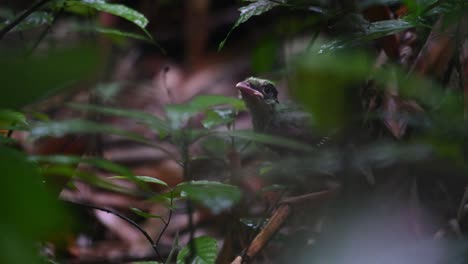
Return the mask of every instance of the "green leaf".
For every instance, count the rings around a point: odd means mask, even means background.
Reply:
[[[361,40],[371,40],[394,34],[413,27],[418,26],[413,21],[409,21],[401,19],[394,20],[388,20],[372,22],[369,27],[364,34],[360,36]]]
[[[53,22],[53,17],[50,13],[42,11],[36,11],[31,14],[25,18],[22,22],[15,26],[10,32],[21,31],[22,31],[38,27],[45,25],[49,25]],[[0,24],[0,27],[4,27],[12,22],[11,20],[8,20]]]
[[[202,112],[212,107],[220,105],[229,105],[233,107],[236,111],[245,110],[245,105],[243,101],[239,99],[230,97],[215,95],[202,95],[194,98],[189,102],[185,104],[174,105],[170,105],[166,107],[166,112],[168,117],[171,122],[172,128],[180,128],[188,119],[194,115]]]
[[[225,43],[230,35],[234,29],[238,27],[240,24],[244,23],[254,16],[257,16],[269,11],[270,10],[275,7],[280,5],[281,4],[276,1],[262,0],[258,0],[250,3],[249,5],[239,8],[240,14],[240,16],[234,25],[230,30],[224,40],[219,44],[218,49],[219,50],[220,50],[224,47]]]
[[[106,107],[95,105],[88,105],[72,103],[68,105],[72,107],[72,108],[82,110],[94,112],[102,114],[129,118],[140,121],[146,124],[151,128],[159,132],[160,137],[165,137],[169,132],[169,128],[168,124],[164,121],[156,116],[145,112],[134,110],[129,110],[118,108]]]
[[[76,119],[72,119],[74,120],[69,120],[53,122],[39,122],[31,126],[31,137],[36,138],[47,136],[54,136],[58,137],[63,136],[67,134],[80,133],[97,133],[110,134],[122,136],[134,140],[138,142],[147,143],[146,139],[138,134],[119,128],[113,126],[101,124],[95,122],[84,120]]]
[[[189,182],[180,183],[176,186],[175,191],[180,193],[180,195],[196,202],[210,209],[213,213],[217,214],[226,209],[230,208],[238,202],[239,202],[241,197],[241,193],[239,189],[235,186],[213,181],[191,181]]]
[[[5,109],[0,109],[0,124],[6,124],[17,123],[25,125],[28,125],[26,118],[27,117],[23,114],[22,113],[11,110]]]
[[[65,88],[74,82],[89,76],[95,74],[99,65],[99,60],[100,56],[97,52],[97,46],[82,45],[71,48],[58,50],[44,51],[39,55],[35,55],[26,59],[12,52],[4,50],[1,53],[2,58],[0,61],[0,82],[2,85],[2,95],[0,98],[0,108],[5,108],[18,109],[23,106],[31,103],[61,88]]]
[[[178,254],[177,259],[177,264],[214,264],[216,260],[217,254],[218,249],[216,239],[207,236],[203,236],[194,239],[189,243],[193,243],[193,245],[189,244],[182,248]],[[193,252],[193,260],[186,259],[191,255],[190,251],[193,246],[195,252]]]
[[[0,231],[2,235],[0,237],[0,263],[31,263],[35,264],[40,263],[37,252],[37,241],[42,238],[43,239],[51,234],[57,234],[70,232],[63,227],[73,225],[73,219],[66,217],[56,198],[50,196],[41,180],[41,176],[37,167],[33,162],[28,161],[25,154],[7,147],[0,146],[0,170],[2,173],[1,182],[2,190],[0,193],[0,210],[5,217],[0,217]]]
[[[0,132],[0,145],[3,144],[13,144],[17,143],[17,140],[3,136]]]
[[[137,208],[130,208],[134,213],[142,217],[147,218],[153,218],[164,219],[161,216],[157,215],[155,215],[144,212]]]
[[[119,192],[126,194],[134,194],[130,190],[114,184],[106,179],[91,173],[83,171],[76,169],[76,166],[64,165],[52,165],[48,164],[48,165],[41,168],[41,174],[47,182],[48,177],[53,175],[62,177],[73,178],[77,178],[82,180],[94,186],[108,190],[112,191]]]
[[[263,134],[250,131],[227,131],[225,132],[221,132],[218,134],[222,134],[237,138],[249,140],[260,143],[273,145],[287,148],[292,150],[296,150],[308,152],[312,152],[316,150],[312,146],[302,143],[290,139]]]
[[[403,0],[404,3],[408,9],[409,13],[409,14],[413,15],[418,16],[422,15],[424,11],[426,11],[427,8],[437,2],[437,0]]]
[[[128,7],[124,5],[118,4],[113,4],[107,3],[103,0],[82,0],[80,1],[67,1],[67,6],[69,7],[80,6],[92,8],[96,10],[112,14],[123,18],[131,22],[139,27],[146,32],[145,28],[148,23],[148,19],[142,14],[135,10]]]
[[[232,123],[234,120],[235,116],[235,112],[231,109],[211,109],[213,110],[209,110],[205,113],[205,117],[202,121],[203,126],[208,129],[210,129],[220,125]]]
[[[106,170],[113,173],[122,174],[133,177],[133,173],[128,169],[122,166],[107,160],[98,158],[93,158],[64,155],[49,155],[45,156],[29,156],[28,159],[35,162],[43,162],[56,164],[71,165],[76,165],[82,163],[92,165],[98,168]]]
[[[153,177],[147,176],[134,176],[133,178],[139,181],[148,183],[152,183],[165,186],[168,187],[168,184],[163,181]],[[128,177],[126,176],[113,176],[109,178],[116,179],[128,179]]]
[[[354,117],[349,116],[356,113],[353,102],[349,97],[355,94],[353,87],[368,79],[373,67],[373,62],[365,53],[354,51],[343,50],[332,52],[326,52],[319,48],[317,52],[314,47],[310,51],[299,58],[290,77],[293,94],[304,106],[311,113],[314,127],[322,133],[327,133],[343,125]]]
[[[97,26],[98,25],[92,26],[86,26],[78,25],[72,29],[83,32],[94,32],[116,38],[116,40],[119,40],[123,38],[130,38],[144,41],[152,43],[155,41],[147,36],[146,36],[130,32],[121,31],[121,30],[113,28],[108,28]]]

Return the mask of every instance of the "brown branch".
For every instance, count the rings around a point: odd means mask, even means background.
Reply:
[[[25,11],[23,13],[10,23],[4,27],[0,30],[0,40],[10,31],[16,26],[19,24],[30,15],[51,0],[42,0],[40,1],[35,3],[35,4]]]
[[[269,241],[276,233],[280,229],[287,219],[292,212],[293,206],[295,206],[305,202],[327,199],[331,197],[337,193],[338,187],[328,190],[322,191],[299,196],[287,198],[280,202],[278,207],[273,213],[270,219],[263,229],[257,235],[245,251],[242,256],[237,256],[231,264],[240,264],[253,258],[266,246]]]

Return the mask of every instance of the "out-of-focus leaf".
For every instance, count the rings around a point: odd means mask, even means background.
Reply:
[[[280,48],[279,44],[277,40],[273,38],[269,38],[260,42],[254,50],[251,59],[252,63],[252,68],[255,73],[262,73],[266,72],[271,71],[277,58],[273,55],[278,53],[278,49]]]
[[[90,111],[103,114],[129,118],[140,121],[147,124],[151,128],[157,130],[161,137],[165,137],[169,132],[169,126],[166,122],[159,118],[154,115],[145,112],[134,110],[130,110],[118,108],[106,107],[95,105],[87,105],[71,103],[69,104],[72,108],[81,110]]]
[[[182,248],[178,254],[177,259],[177,264],[214,264],[216,260],[218,248],[217,244],[216,239],[207,236],[203,236],[194,239],[188,243],[193,243],[193,245],[195,252],[192,252],[193,256],[191,260],[187,259],[191,254],[190,250],[192,246],[189,244]]]
[[[296,150],[308,152],[312,152],[315,150],[312,146],[289,139],[280,137],[257,133],[250,131],[241,131],[232,131],[220,132],[219,134],[227,135],[232,137],[249,140],[260,143],[283,147],[293,150]]]
[[[26,59],[10,54],[5,54],[5,51],[1,52],[2,59],[0,61],[0,82],[2,85],[0,101],[0,108],[6,108],[17,109],[38,99],[58,89],[66,87],[72,83],[97,72],[97,68],[99,65],[99,58],[96,47],[86,46],[77,46],[77,47],[61,50],[55,50],[43,53]]]
[[[155,41],[147,36],[146,36],[130,32],[121,31],[121,30],[113,28],[108,28],[97,26],[87,26],[89,27],[81,26],[77,26],[73,29],[75,30],[85,32],[94,32],[109,36],[117,40],[121,40],[124,38],[130,38],[144,41],[152,43]]]
[[[225,38],[219,45],[218,50],[220,50],[224,47],[225,43],[230,35],[234,29],[238,27],[241,24],[249,20],[251,17],[260,15],[266,12],[267,12],[273,8],[280,5],[281,0],[277,1],[261,0],[255,0],[257,1],[252,1],[249,5],[239,8],[240,14],[240,16],[234,25],[230,30]]]
[[[351,39],[344,39],[334,40],[321,46],[319,52],[320,53],[334,52],[338,50],[342,50],[348,48],[354,47],[366,42],[384,37],[390,35],[395,34],[404,30],[418,26],[422,26],[421,25],[412,20],[394,19],[396,20],[390,20],[376,21],[363,26],[361,31],[355,32]]]
[[[355,114],[353,102],[358,101],[354,98],[349,98],[358,92],[352,89],[367,79],[372,70],[372,61],[369,57],[362,53],[341,51],[342,52],[326,52],[321,49],[317,50],[313,48],[298,60],[293,74],[291,74],[291,86],[293,89],[294,95],[312,115],[314,123],[314,128],[322,132],[331,131],[345,124],[349,119],[350,115]]]
[[[358,4],[361,9],[367,8],[367,7],[375,5],[387,5],[396,4],[401,2],[401,0],[361,0],[363,1],[359,1]]]
[[[0,131],[0,145],[3,144],[13,144],[17,142],[15,139],[9,138],[2,135],[2,131]]]
[[[122,89],[123,87],[124,82],[111,82],[109,83],[101,83],[97,85],[94,91],[94,92],[96,96],[99,100],[99,102],[108,103],[114,103],[116,99],[116,97]]]
[[[0,193],[0,209],[3,215],[9,217],[0,217],[0,224],[0,259],[0,263],[39,263],[37,251],[36,247],[37,239],[47,237],[48,234],[63,232],[64,223],[68,223],[73,219],[65,219],[65,216],[54,198],[50,197],[41,181],[41,177],[37,168],[34,163],[30,162],[24,154],[18,151],[5,147],[0,146],[0,170],[3,176],[0,180],[2,190]]]
[[[426,11],[428,7],[436,3],[438,1],[436,0],[403,0],[404,3],[408,9],[409,13],[412,15],[417,16],[422,15],[424,11]]]
[[[31,126],[31,137],[36,138],[47,136],[52,136],[59,137],[67,134],[78,133],[96,133],[111,134],[123,136],[136,141],[146,143],[147,141],[141,136],[135,133],[119,128],[113,126],[105,125],[90,121],[77,119],[62,121],[52,122],[43,122],[37,123]]]
[[[151,214],[144,212],[137,208],[130,208],[134,213],[142,217],[147,218],[153,218],[164,219],[161,216],[157,215]]]
[[[114,184],[101,177],[97,176],[94,174],[83,171],[76,169],[76,166],[66,165],[60,164],[51,165],[43,166],[40,171],[46,182],[50,176],[58,176],[66,178],[77,178],[82,180],[94,186],[112,191],[119,192],[127,194],[132,194],[129,190],[120,186]]]
[[[134,176],[133,178],[139,181],[148,183],[152,183],[165,186],[167,187],[169,185],[163,181],[153,177],[147,176]],[[125,176],[113,176],[109,178],[116,179],[129,179],[129,177]]]
[[[397,19],[393,20],[389,20],[379,21],[372,22],[367,30],[361,35],[357,37],[363,40],[371,40],[394,34],[413,27],[418,26],[414,22],[401,19]]]
[[[241,193],[239,189],[235,186],[213,181],[191,181],[189,182],[180,183],[176,186],[175,191],[180,193],[180,195],[196,202],[210,209],[213,213],[217,214],[226,209],[230,208],[234,205],[239,201],[241,197]]]
[[[232,106],[235,110],[239,111],[245,109],[245,105],[243,101],[239,99],[230,97],[215,95],[202,95],[194,98],[189,102],[185,104],[174,105],[170,105],[166,107],[166,112],[168,117],[171,122],[172,128],[180,128],[185,122],[188,119],[194,115],[202,112],[212,107],[220,105],[227,105]]]
[[[208,129],[210,129],[220,125],[232,123],[234,119],[235,112],[231,109],[211,109],[213,110],[209,110],[205,113],[205,117],[202,121],[203,126]]]
[[[19,112],[14,111],[6,109],[0,109],[0,125],[8,124],[17,123],[25,125],[28,125],[25,115]]]
[[[45,25],[49,25],[52,23],[53,17],[50,13],[42,11],[36,11],[31,14],[22,21],[11,30],[8,32],[22,31],[38,27]],[[12,22],[11,20],[8,20],[0,24],[1,29],[2,28]]]
[[[148,19],[142,14],[135,10],[128,7],[124,5],[107,3],[103,0],[95,0],[75,1],[67,1],[67,7],[72,8],[77,6],[80,7],[80,6],[92,8],[96,10],[112,14],[123,18],[131,22],[139,27],[146,32],[145,28],[148,23]]]
[[[71,165],[76,165],[80,163],[90,164],[98,168],[102,169],[118,174],[133,175],[130,170],[122,166],[104,159],[94,158],[90,158],[86,157],[84,158],[75,156],[61,155],[49,155],[45,156],[29,156],[28,159],[32,161],[39,162],[44,162],[56,164]]]

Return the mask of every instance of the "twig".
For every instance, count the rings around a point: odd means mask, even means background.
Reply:
[[[300,204],[304,202],[308,202],[319,199],[319,200],[326,199],[336,194],[339,187],[336,187],[331,189],[299,196],[288,198],[280,202],[278,207],[272,214],[271,218],[261,231],[257,235],[243,253],[242,255],[236,257],[231,264],[240,264],[253,258],[266,246],[269,241],[276,233],[281,227],[287,219],[292,212],[293,207]]]
[[[19,24],[31,14],[35,11],[37,10],[51,0],[41,0],[35,4],[25,11],[13,21],[4,27],[0,30],[0,40],[10,31],[16,26]]]
[[[67,202],[81,206],[106,212],[114,215],[124,220],[139,230],[145,237],[150,243],[156,254],[158,258],[162,261],[163,261],[163,259],[158,250],[156,245],[153,240],[149,235],[142,227],[132,220],[125,216],[115,211],[108,209],[92,205],[80,203],[78,202],[65,200]]]
[[[28,56],[32,55],[32,54],[36,49],[45,37],[50,31],[53,25],[55,25],[56,22],[63,12],[64,8],[64,4],[54,16],[53,19],[49,25],[44,29],[39,37],[28,52]]]
[[[170,196],[170,203],[169,214],[167,220],[167,221],[161,218],[161,219],[165,226],[164,227],[158,237],[156,241],[156,247],[158,247],[160,240],[162,237],[167,228],[170,223],[172,217],[173,211],[173,192],[171,189]]]
[[[195,230],[193,220],[193,204],[189,198],[186,203],[187,209],[189,234],[189,246],[190,250],[188,256],[185,258],[185,262],[192,259],[196,254],[196,248],[193,242]],[[181,148],[182,152],[183,173],[183,177],[185,181],[189,181],[193,180],[191,175],[189,166],[190,162],[189,151],[189,143],[187,142],[188,138],[184,131],[183,140]]]

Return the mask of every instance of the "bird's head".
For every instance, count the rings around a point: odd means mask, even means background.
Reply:
[[[272,81],[267,80],[254,77],[250,77],[239,83],[236,86],[240,92],[244,100],[249,108],[256,105],[261,105],[265,104],[267,105],[272,106],[278,103],[278,98],[277,100],[278,92],[276,86]]]

